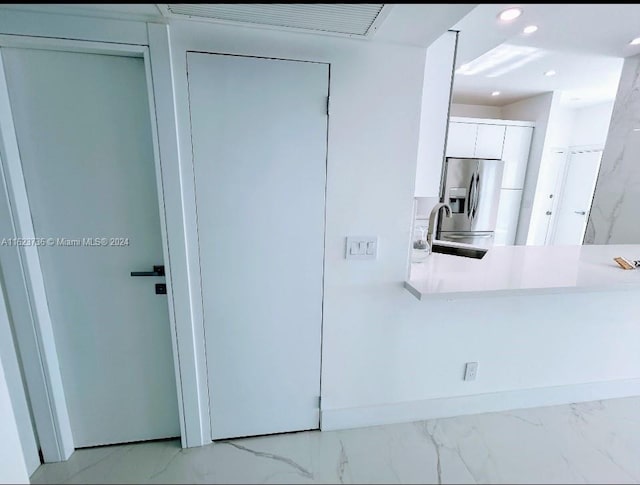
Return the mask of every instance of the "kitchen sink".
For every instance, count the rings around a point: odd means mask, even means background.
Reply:
[[[486,253],[487,253],[488,249],[469,247],[454,246],[436,243],[434,243],[432,247],[432,253],[438,253],[459,256],[472,258],[477,259],[482,259]]]

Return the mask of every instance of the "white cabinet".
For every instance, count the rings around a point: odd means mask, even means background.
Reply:
[[[477,124],[477,131],[475,151],[474,156],[478,158],[501,159],[503,151],[503,144],[505,136],[505,126],[502,125]]]
[[[506,126],[506,131],[504,139],[504,146],[502,152],[502,158],[505,162],[502,184],[502,188],[517,189],[523,189],[533,130],[533,127],[521,126]]]
[[[505,135],[505,125],[500,125],[458,122],[451,122],[449,125],[449,130],[447,141],[446,156],[451,157],[459,157],[499,159],[502,157],[503,143]]]
[[[419,138],[418,142],[415,193],[415,197],[437,197],[439,193],[440,181],[447,128],[453,67],[454,68],[455,49],[457,44],[457,32],[447,31],[432,43],[427,50],[424,71]]]
[[[449,157],[456,157],[471,158],[475,156],[475,148],[478,125],[473,123],[463,123],[451,122],[449,125],[449,129],[447,137],[446,156]]]
[[[498,246],[513,245],[515,241],[517,227],[522,196],[522,190],[518,189],[501,189],[499,202],[497,219],[496,223],[494,245]]]

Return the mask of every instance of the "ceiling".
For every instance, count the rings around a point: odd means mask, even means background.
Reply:
[[[455,74],[453,102],[500,106],[548,91],[562,91],[562,98],[568,105],[581,106],[614,99],[624,57],[640,54],[640,45],[628,46],[630,39],[640,36],[640,4],[360,4],[367,7],[385,6],[375,24],[366,34],[369,41],[397,43],[427,47],[448,28],[460,31],[456,67],[489,59],[490,67],[471,75]],[[0,7],[63,14],[146,21],[168,22],[172,15],[168,4],[4,4]],[[307,9],[352,9],[356,4],[172,4],[214,10],[224,7],[233,8],[235,12],[260,8],[268,12],[253,12],[253,24],[239,24],[263,28],[291,29],[281,25],[255,25],[279,9],[286,13],[297,13],[287,7],[298,9],[297,16],[304,21]],[[498,13],[512,5],[523,8],[523,15],[508,24],[497,20]],[[522,33],[523,26],[536,24],[540,30],[528,36]],[[328,20],[342,24],[343,19],[335,15]],[[546,77],[542,73],[555,69],[556,76]],[[195,21],[213,21],[205,18],[183,17]],[[500,96],[490,96],[493,91],[500,91]],[[306,32],[321,33],[317,28]]]
[[[640,36],[640,4],[480,4],[452,28],[460,31],[454,86],[454,102],[500,106],[531,96],[555,90],[564,92],[562,98],[568,105],[583,106],[614,99],[624,57],[640,54],[640,45],[630,46],[628,41]],[[506,23],[499,21],[497,15],[510,6],[520,6],[524,13],[512,22]],[[475,67],[480,64],[479,72],[469,75],[462,75],[459,68],[466,64]],[[531,24],[538,26],[538,31],[529,35],[523,34],[522,29]],[[549,77],[543,75],[548,70],[556,70],[556,75]],[[492,91],[500,91],[500,96],[491,96]]]
[[[323,28],[319,28],[317,21],[310,30],[308,24],[309,17],[314,16],[334,28],[339,24],[342,28],[348,19],[354,20],[353,15],[354,10],[370,10],[379,5],[385,6],[378,19],[366,33],[368,41],[397,43],[427,47],[438,37],[472,10],[477,4],[1,4],[0,8],[8,8],[53,13],[131,20],[169,22],[169,18],[181,18],[194,21],[220,21],[226,23],[233,22],[244,15],[245,23],[239,25],[286,30],[291,30],[285,25],[267,21],[276,17],[279,22],[285,17],[289,20],[294,18],[312,33],[322,33]],[[190,17],[173,13],[171,7],[177,6],[191,7],[193,13],[200,10],[200,17]],[[206,17],[214,12],[220,14],[221,10],[225,10],[223,20],[216,20]],[[318,10],[331,14],[322,19],[317,16]],[[347,32],[358,38],[358,31]]]

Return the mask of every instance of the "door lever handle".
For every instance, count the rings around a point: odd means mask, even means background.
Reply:
[[[165,270],[164,265],[154,265],[153,267],[153,271],[141,272],[132,272],[129,274],[133,277],[141,276],[145,276],[160,277],[165,276]]]
[[[586,211],[574,211],[575,214],[582,215],[586,215]]]

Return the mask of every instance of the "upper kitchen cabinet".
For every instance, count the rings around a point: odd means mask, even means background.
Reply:
[[[533,130],[532,123],[519,121],[478,119],[470,118],[452,118],[449,125],[446,149],[446,157],[501,159],[505,161],[504,173],[502,183],[502,188],[509,189],[523,189]]]
[[[445,144],[449,114],[451,88],[452,84],[457,35],[455,31],[447,31],[429,46],[426,53],[419,136],[418,140],[415,191],[415,197],[438,197],[439,193],[441,174],[445,151]]]
[[[478,124],[468,123],[450,122],[447,139],[446,154],[447,157],[452,157],[473,158],[475,155],[475,150]]]
[[[478,158],[498,159],[502,158],[503,143],[505,135],[505,125],[500,125],[484,124],[469,122],[456,122],[452,121],[449,125],[446,154],[447,157]]]
[[[505,126],[503,125],[477,124],[477,131],[475,151],[475,158],[501,159],[503,154],[503,144],[505,136]]]
[[[502,184],[502,188],[513,189],[522,189],[524,185],[525,176],[533,131],[533,127],[525,126],[507,126],[502,153],[502,158],[505,162],[504,172]]]

